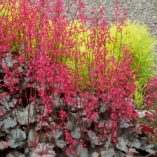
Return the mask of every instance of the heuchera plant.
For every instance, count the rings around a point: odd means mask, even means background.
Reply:
[[[0,38],[0,102],[0,136],[3,140],[0,144],[0,150],[12,148],[13,152],[9,152],[9,155],[20,156],[24,154],[28,156],[61,156],[78,156],[82,157],[95,156],[108,156],[105,154],[116,155],[115,151],[117,148],[127,153],[131,153],[127,150],[121,149],[120,145],[114,149],[124,128],[130,128],[130,126],[135,126],[133,122],[137,117],[135,110],[135,105],[133,96],[136,90],[136,73],[132,69],[132,65],[135,60],[134,54],[129,51],[125,45],[121,46],[122,57],[117,60],[111,52],[106,49],[107,42],[114,42],[109,32],[109,26],[105,19],[104,12],[104,7],[100,5],[99,9],[93,8],[92,12],[87,9],[85,3],[79,0],[71,1],[65,3],[61,0],[50,1],[46,0],[33,1],[27,0],[12,0],[8,1],[0,0]],[[120,21],[119,30],[124,23],[125,16],[120,17],[119,12],[125,13],[118,6],[118,0],[115,0],[115,6],[114,19]],[[86,33],[90,33],[90,41],[86,37]],[[27,143],[27,148],[22,150]],[[81,43],[84,43],[81,49]],[[129,147],[135,147],[134,145]]]

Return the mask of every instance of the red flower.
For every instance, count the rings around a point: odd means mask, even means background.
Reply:
[[[144,132],[150,133],[154,134],[154,130],[151,128],[145,125],[142,125],[141,127],[141,131]]]

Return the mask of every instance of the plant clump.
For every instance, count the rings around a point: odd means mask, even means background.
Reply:
[[[36,1],[24,0],[12,0],[8,1],[0,0],[0,60],[0,141],[0,152],[4,153],[8,156],[28,156],[32,157],[39,156],[81,157],[96,156],[100,156],[104,157],[121,155],[124,156],[138,154],[140,150],[147,154],[155,154],[156,144],[150,145],[148,138],[141,138],[144,133],[153,134],[154,130],[140,121],[140,113],[136,108],[136,102],[135,95],[139,86],[137,84],[143,77],[143,71],[139,78],[140,69],[143,63],[138,61],[140,51],[135,51],[128,46],[135,43],[126,42],[122,42],[119,50],[110,29],[115,27],[106,22],[103,5],[89,13],[84,2],[80,1],[68,1],[67,3],[60,0],[49,1],[45,0]],[[156,104],[156,80],[153,78],[145,89],[144,102],[147,106]],[[113,17],[118,23],[120,30],[127,29],[125,21],[125,10],[118,8],[118,0],[115,0],[115,11]],[[122,13],[122,16],[117,16],[118,11]],[[90,18],[86,12],[92,15]],[[130,24],[129,29],[134,26]],[[115,45],[112,50],[111,45]],[[144,149],[140,149],[143,144]],[[117,34],[121,33],[118,29]],[[130,33],[129,40],[132,33]]]

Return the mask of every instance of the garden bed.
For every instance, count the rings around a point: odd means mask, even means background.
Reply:
[[[137,22],[131,22],[126,17],[126,10],[119,6],[118,0],[115,1],[115,6],[111,22],[107,22],[105,18],[105,9],[103,5],[100,5],[99,9],[95,8],[89,10],[85,3],[81,1],[69,1],[65,3],[61,0],[57,0],[50,2],[46,0],[42,0],[38,2],[26,0],[12,0],[8,1],[0,0],[0,88],[0,156],[13,157],[82,157],[127,157],[156,155],[157,147],[157,143],[156,139],[157,135],[157,83],[156,72],[154,69],[154,54],[153,50],[156,40],[149,32],[146,26]]]

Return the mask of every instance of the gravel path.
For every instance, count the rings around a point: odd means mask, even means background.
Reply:
[[[134,20],[139,20],[141,22],[145,22],[143,23],[147,24],[151,31],[156,37],[157,35],[157,0],[120,0],[120,6],[128,9],[128,15],[129,19]],[[105,4],[106,8],[106,16],[108,20],[113,12],[114,5],[114,1],[116,0],[93,0],[93,4],[91,3],[90,5],[99,5],[101,3]],[[84,0],[84,2],[89,2],[89,0]]]

